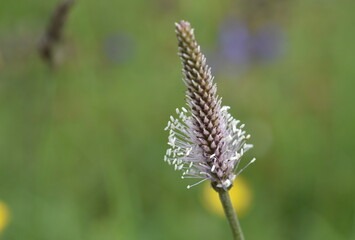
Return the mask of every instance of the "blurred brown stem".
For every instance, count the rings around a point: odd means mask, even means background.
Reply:
[[[44,34],[41,39],[39,46],[39,52],[44,61],[46,61],[52,67],[54,63],[54,58],[53,53],[54,49],[54,45],[60,41],[62,37],[63,28],[69,12],[75,0],[64,0],[57,6],[53,12],[50,20]]]

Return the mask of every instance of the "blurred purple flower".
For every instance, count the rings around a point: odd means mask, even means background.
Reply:
[[[276,59],[282,55],[284,48],[284,35],[282,29],[275,25],[265,25],[258,30],[254,36],[252,43],[253,43],[252,49],[252,53],[257,60],[262,61],[271,61]]]
[[[284,32],[279,26],[272,24],[264,24],[254,31],[251,31],[246,22],[239,19],[228,19],[220,25],[218,44],[218,53],[214,56],[217,66],[225,68],[226,65],[233,66],[234,71],[242,72],[251,65],[257,62],[260,63],[266,63],[277,59],[282,55],[284,48]]]
[[[235,63],[240,64],[249,61],[250,53],[249,55],[250,49],[250,36],[249,31],[245,23],[240,21],[229,21],[221,25],[219,33],[219,39],[220,51],[224,58],[231,63]]]
[[[114,63],[124,63],[130,59],[133,55],[134,51],[134,46],[135,48],[134,42],[131,36],[127,34],[123,33],[117,33],[107,37],[104,41],[103,52],[104,50],[105,57],[110,61]]]

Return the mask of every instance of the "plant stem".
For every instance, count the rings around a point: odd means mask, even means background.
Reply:
[[[224,211],[229,223],[233,234],[234,240],[244,240],[244,238],[240,224],[236,213],[231,202],[230,197],[228,191],[224,190],[220,190],[218,191],[220,200],[223,206]]]

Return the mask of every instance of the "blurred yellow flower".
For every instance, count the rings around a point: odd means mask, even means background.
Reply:
[[[0,201],[0,234],[2,233],[9,221],[9,210],[6,204],[5,203]]]
[[[250,188],[246,180],[239,175],[234,182],[234,186],[231,188],[229,192],[232,203],[239,217],[244,217],[250,207],[252,199],[252,193]],[[218,193],[214,191],[211,187],[209,183],[205,183],[203,189],[203,202],[206,208],[216,214],[220,216],[224,216],[223,208],[219,199]]]

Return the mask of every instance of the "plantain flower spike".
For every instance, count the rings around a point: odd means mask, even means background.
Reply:
[[[184,77],[183,80],[187,87],[186,94],[187,108],[176,109],[177,117],[171,116],[167,126],[165,129],[169,131],[168,143],[169,147],[163,160],[174,166],[176,170],[183,170],[182,178],[194,178],[200,180],[194,184],[186,186],[189,188],[209,179],[213,188],[217,191],[224,189],[229,190],[232,186],[233,180],[247,167],[256,160],[253,158],[243,169],[238,169],[241,158],[246,151],[254,146],[245,142],[251,137],[243,130],[244,124],[239,125],[240,121],[235,119],[228,113],[229,107],[221,105],[221,98],[216,94],[217,88],[216,83],[214,83],[210,68],[206,63],[206,58],[201,52],[200,47],[195,40],[194,31],[189,22],[183,21],[176,23],[176,33],[178,41],[178,54],[182,61],[183,68],[182,72]]]

